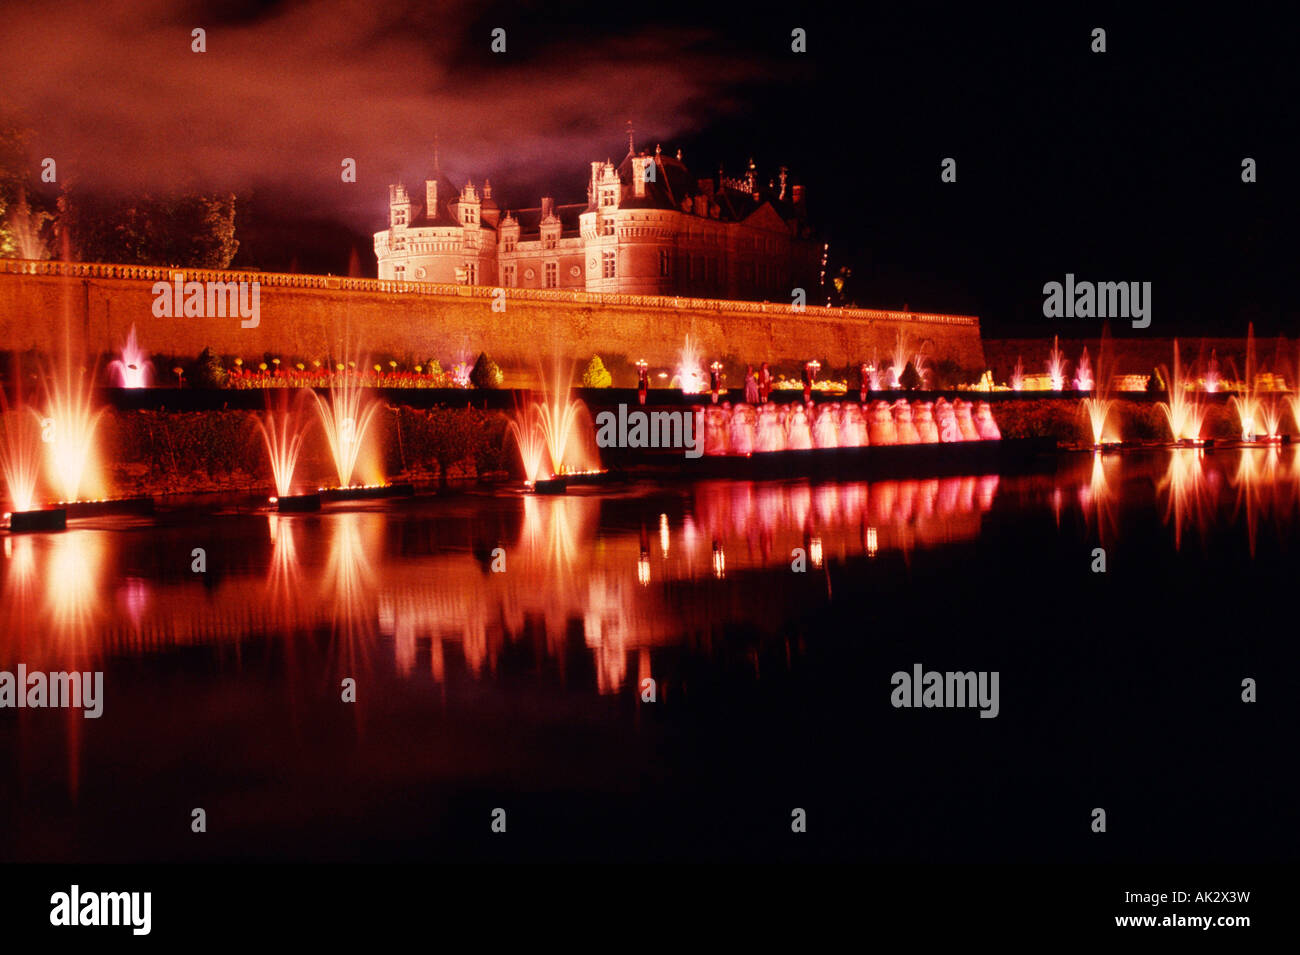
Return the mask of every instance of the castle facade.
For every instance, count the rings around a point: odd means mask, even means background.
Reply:
[[[537,208],[501,210],[488,181],[456,187],[436,168],[419,195],[400,184],[389,186],[389,227],[373,235],[380,279],[514,288],[561,289],[791,303],[800,288],[808,305],[819,299],[826,247],[816,239],[808,222],[803,186],[790,183],[786,169],[763,185],[752,160],[743,178],[696,178],[678,156],[635,152],[630,141],[628,154],[620,163],[591,161],[586,203],[558,204],[544,196]]]

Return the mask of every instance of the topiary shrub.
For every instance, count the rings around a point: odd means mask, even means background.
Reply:
[[[483,351],[478,357],[470,373],[470,382],[473,387],[481,389],[495,389],[501,387],[504,377],[499,366]]]
[[[585,370],[582,377],[582,386],[588,388],[608,388],[612,386],[612,375],[605,367],[598,354],[592,358]]]

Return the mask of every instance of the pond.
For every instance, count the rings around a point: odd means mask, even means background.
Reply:
[[[871,482],[640,481],[551,497],[486,492],[337,506],[313,515],[191,511],[71,520],[66,532],[5,536],[0,564],[0,671],[103,673],[99,718],[73,708],[0,708],[0,859],[21,861],[625,859],[854,859],[876,861],[1250,861],[1295,855],[1295,827],[1278,827],[1289,787],[1298,656],[1285,614],[1297,576],[1300,461],[1293,447],[1056,455],[1030,472]],[[997,707],[941,706],[895,704],[894,673],[996,673]],[[1106,810],[1105,838],[1090,829],[1096,807]]]

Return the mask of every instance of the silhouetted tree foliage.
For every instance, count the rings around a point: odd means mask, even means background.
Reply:
[[[234,194],[155,197],[147,195],[123,199],[90,196],[71,185],[59,199],[59,227],[67,232],[70,243],[69,254],[79,261],[221,269],[227,267],[240,246],[235,237],[235,198]]]

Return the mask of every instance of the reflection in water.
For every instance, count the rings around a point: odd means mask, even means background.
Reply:
[[[1280,464],[1280,446],[1265,446],[1243,450],[1239,457],[1236,472],[1231,481],[1237,492],[1233,518],[1244,516],[1248,534],[1250,554],[1253,559],[1256,552],[1257,533],[1260,517],[1272,515],[1279,504],[1278,495]]]
[[[1165,495],[1165,523],[1173,523],[1175,534],[1175,548],[1180,550],[1185,524],[1194,523],[1203,541],[1209,525],[1213,508],[1216,504],[1220,480],[1219,471],[1207,471],[1205,450],[1199,449],[1172,449],[1167,471],[1157,486],[1158,493]]]
[[[1103,544],[1113,535],[1118,533],[1117,516],[1115,512],[1115,494],[1107,474],[1108,459],[1099,452],[1094,452],[1092,456],[1092,464],[1088,483],[1080,487],[1079,494],[1080,504],[1086,519],[1090,525],[1095,521],[1099,542]],[[1110,458],[1112,472],[1117,466],[1116,458]]]
[[[671,646],[689,646],[734,621],[773,634],[789,619],[853,591],[829,586],[850,562],[975,541],[991,509],[1057,515],[1076,500],[1084,523],[1106,540],[1126,533],[1120,502],[1152,491],[1178,550],[1190,529],[1205,539],[1217,524],[1245,527],[1252,554],[1267,525],[1300,518],[1300,462],[1293,447],[1213,454],[1182,448],[1158,454],[1063,458],[1059,474],[1019,478],[988,476],[841,483],[712,481],[666,488],[642,486],[616,494],[461,498],[315,515],[211,518],[228,543],[207,558],[223,572],[206,577],[156,568],[155,554],[189,555],[192,527],[77,527],[63,534],[7,536],[0,565],[3,605],[0,663],[52,669],[109,665],[113,658],[194,645],[235,646],[254,637],[284,641],[286,658],[312,663],[311,648],[322,645],[331,688],[346,676],[446,679],[452,667],[477,679],[492,678],[510,645],[525,644],[541,665],[568,681],[570,673],[604,694],[626,689],[653,661],[647,654]],[[789,569],[797,548],[817,574],[793,580]],[[505,572],[493,571],[499,546]],[[1230,482],[1236,497],[1219,493]]]

